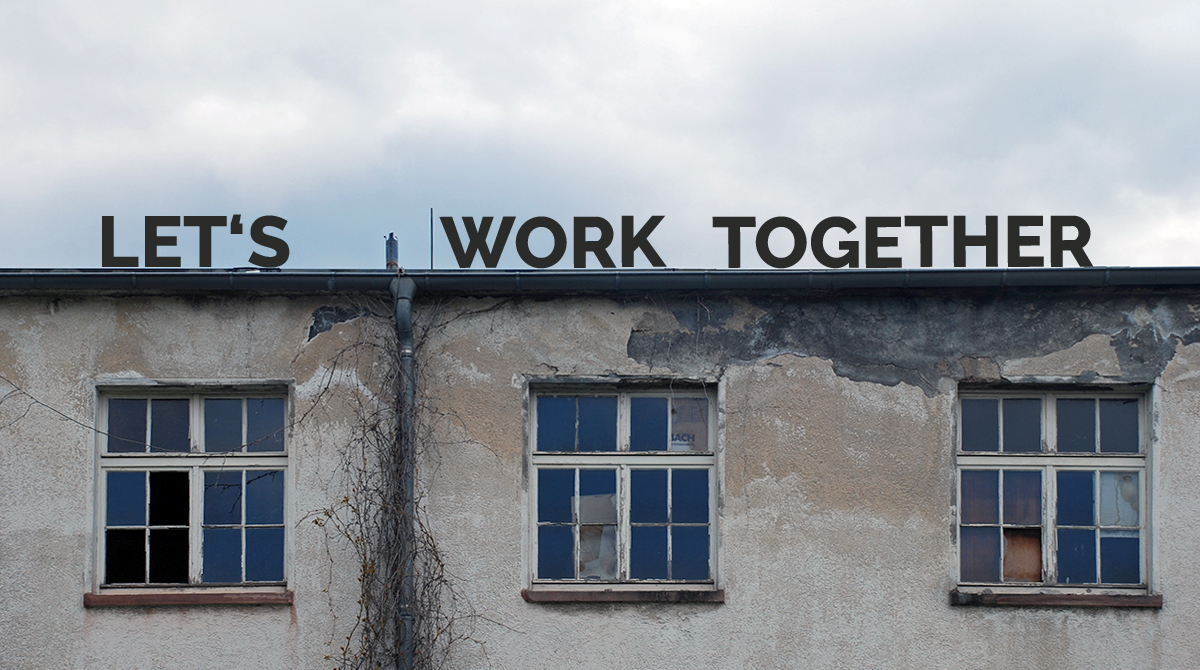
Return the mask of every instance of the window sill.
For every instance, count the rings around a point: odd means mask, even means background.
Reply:
[[[84,604],[85,608],[104,607],[188,606],[263,605],[292,605],[294,598],[292,590],[281,589],[276,590],[232,591],[228,590],[216,591],[201,590],[193,591],[178,591],[108,590],[97,593],[84,593]]]
[[[524,600],[531,603],[610,602],[703,603],[724,603],[724,589],[657,589],[653,590],[624,588],[584,589],[540,588],[522,589],[521,594]]]
[[[1072,607],[1124,607],[1160,609],[1163,605],[1163,598],[1161,594],[1083,593],[995,593],[986,588],[982,591],[962,591],[955,589],[950,592],[950,605],[955,606]]]

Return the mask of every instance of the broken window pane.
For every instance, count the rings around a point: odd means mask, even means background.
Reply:
[[[1100,534],[1101,578],[1102,583],[1139,584],[1140,582],[1140,543],[1138,531],[1114,530],[1101,530]]]
[[[145,526],[147,521],[146,502],[146,471],[127,472],[111,471],[107,473],[106,489],[107,526]]]
[[[575,451],[576,415],[576,397],[539,396],[537,400],[537,451]]]
[[[242,471],[204,471],[204,503],[203,524],[208,525],[233,525],[242,523]]]
[[[632,526],[631,531],[630,564],[630,577],[634,579],[668,579],[667,558],[667,526]]]
[[[202,568],[202,581],[206,583],[234,583],[242,581],[241,569],[242,555],[242,530],[238,528],[204,528],[202,542],[203,563]]]
[[[579,578],[584,579],[615,580],[616,576],[617,559],[616,554],[616,525],[607,525],[603,526],[580,526],[580,543]]]
[[[1139,517],[1139,496],[1138,475],[1134,472],[1100,472],[1100,526],[1137,526]]]
[[[1091,471],[1058,471],[1057,476],[1057,525],[1062,526],[1094,526],[1094,489],[1095,473]]]
[[[579,397],[578,402],[578,451],[615,451],[617,447],[617,397]]]
[[[146,583],[145,556],[146,531],[142,529],[108,529],[105,534],[105,565],[106,569],[105,584],[131,583]]]
[[[1056,403],[1057,423],[1057,451],[1062,452],[1096,452],[1096,401],[1092,399],[1058,399]]]
[[[280,471],[246,471],[246,506],[245,515],[247,524],[282,524],[284,520],[283,502],[284,494],[284,473]]]
[[[668,427],[667,398],[633,397],[630,401],[630,451],[666,451],[668,447]]]
[[[709,499],[708,470],[690,469],[673,469],[672,473],[671,500],[671,522],[676,523],[708,523]]]
[[[579,523],[592,524],[599,523],[603,524],[616,523],[617,519],[616,502],[616,470],[579,470]]]
[[[149,540],[149,582],[154,583],[188,583],[189,541],[187,528],[173,529],[151,529]]]
[[[1101,452],[1112,453],[1139,453],[1138,399],[1102,399],[1100,405]]]
[[[146,451],[146,431],[147,399],[117,399],[108,400],[108,434],[107,451],[114,453],[134,453]]]
[[[667,523],[667,470],[631,470],[631,496],[630,519],[632,523]]]
[[[1000,575],[1000,529],[995,527],[960,527],[960,562],[961,580],[965,582],[998,582]]]
[[[672,547],[671,552],[671,579],[680,580],[707,580],[709,576],[709,530],[707,526],[671,526]]]
[[[538,527],[538,577],[542,579],[571,579],[575,578],[574,553],[574,537],[573,526],[565,525],[544,525]]]
[[[185,453],[190,451],[189,434],[189,401],[185,399],[152,399],[151,404],[151,452],[181,452]]]
[[[961,403],[962,415],[962,451],[999,451],[999,401],[995,399],[963,399]]]
[[[1005,470],[1003,474],[1004,490],[1003,494],[1004,510],[1003,520],[1005,524],[1020,525],[1040,525],[1042,521],[1041,506],[1041,473],[1037,472]]]
[[[247,425],[247,452],[284,452],[284,415],[285,403],[283,398],[247,398],[246,403]]]
[[[1038,399],[1028,399],[1006,398],[1003,402],[1003,452],[1041,452],[1041,411],[1042,401]]]
[[[1057,533],[1058,545],[1057,557],[1058,571],[1058,584],[1085,584],[1096,583],[1096,554],[1095,531],[1090,529],[1064,529],[1060,528]]]
[[[570,523],[574,521],[572,502],[574,496],[575,482],[575,471],[568,469],[538,469],[538,522]]]
[[[999,523],[999,472],[995,470],[983,471],[964,470],[961,475],[962,501],[962,524],[992,524]]]
[[[687,451],[706,452],[710,450],[708,443],[708,402],[706,398],[672,398],[672,421],[670,451]]]
[[[1041,529],[1005,528],[1003,534],[1004,540],[1003,581],[1034,582],[1042,581],[1041,569],[1042,559]]]
[[[168,472],[151,472],[149,476],[150,490],[149,512],[150,524],[156,526],[179,525],[185,526],[189,524],[190,495],[189,490],[189,474],[185,472],[166,471]]]
[[[246,548],[245,566],[246,570],[246,582],[283,582],[284,528],[245,528]]]
[[[227,452],[240,450],[243,443],[242,434],[242,407],[243,401],[239,399],[206,399],[204,403],[205,425],[205,452]]]

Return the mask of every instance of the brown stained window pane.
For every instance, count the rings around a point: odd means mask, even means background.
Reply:
[[[604,526],[580,526],[580,545],[579,576],[583,579],[612,580],[616,578],[616,525],[608,525]]]
[[[1004,581],[1029,582],[1042,582],[1041,567],[1042,563],[1041,548],[1041,529],[1027,529],[1005,528],[1004,533],[1004,548],[1003,575]]]
[[[1005,470],[1003,474],[1004,511],[1003,520],[1004,524],[1019,525],[1038,525],[1042,524],[1041,503],[1041,473],[1037,472]]]
[[[670,447],[670,451],[685,451],[704,452],[711,451],[708,442],[708,402],[706,398],[673,398],[672,403],[672,421]]]
[[[998,582],[1000,574],[1000,529],[993,527],[960,527],[960,560],[961,580],[965,582]]]
[[[964,470],[962,474],[962,524],[994,524],[999,523],[999,504],[998,471],[978,471]]]

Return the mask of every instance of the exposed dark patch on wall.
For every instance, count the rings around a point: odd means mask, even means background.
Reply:
[[[368,314],[367,310],[357,307],[344,307],[322,306],[314,310],[312,315],[313,321],[308,334],[308,340],[310,341],[320,334],[331,330],[333,326]]]
[[[831,360],[836,374],[850,379],[892,385],[909,382],[934,395],[939,378],[968,378],[959,359],[989,359],[999,364],[1011,359],[1035,357],[1063,350],[1096,333],[1110,336],[1121,366],[1121,381],[1149,382],[1157,377],[1174,354],[1175,342],[1200,342],[1200,296],[1194,293],[1103,290],[1006,289],[989,292],[935,293],[899,292],[889,295],[851,295],[755,297],[748,301],[765,312],[743,331],[725,326],[737,311],[724,297],[657,298],[646,302],[647,311],[664,308],[674,315],[679,328],[670,331],[638,328],[631,332],[627,345],[628,356],[649,366],[685,369],[720,367],[731,363],[748,362],[787,353]]]

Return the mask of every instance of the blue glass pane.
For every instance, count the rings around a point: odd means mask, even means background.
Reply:
[[[245,532],[246,540],[246,582],[278,582],[284,580],[284,528],[246,528]]]
[[[1017,471],[1006,470],[1003,472],[1004,500],[1003,522],[1007,524],[1020,525],[1038,525],[1042,524],[1041,503],[1041,472]]]
[[[632,526],[631,531],[630,562],[630,577],[634,579],[668,579],[667,544],[667,526]]]
[[[284,452],[284,417],[285,401],[281,398],[246,399],[247,420],[247,452]]]
[[[1101,451],[1107,453],[1135,453],[1139,451],[1138,399],[1100,400]]]
[[[631,523],[667,523],[667,470],[631,470],[631,496],[630,519]],[[664,550],[664,567],[665,565],[665,548]]]
[[[707,470],[689,470],[677,469],[672,471],[672,498],[671,521],[675,523],[709,523],[709,495],[708,480],[709,474]]]
[[[206,583],[236,583],[242,581],[241,573],[242,539],[240,528],[207,528],[203,530],[202,549],[203,556],[202,581]]]
[[[630,418],[631,424],[630,447],[631,451],[667,451],[668,429],[667,398],[640,398],[636,397],[631,399]]]
[[[242,444],[242,399],[206,399],[204,403],[205,425],[205,452],[225,452],[239,450]]]
[[[574,487],[575,471],[570,469],[538,469],[538,522],[570,523],[574,521],[572,502],[574,495]]]
[[[537,400],[537,451],[575,451],[576,417],[576,397],[539,396]]]
[[[204,506],[204,525],[215,525],[242,524],[241,508],[242,498],[242,471],[205,471]]]
[[[1057,476],[1057,525],[1062,526],[1094,526],[1094,481],[1095,473],[1091,471],[1058,471]]]
[[[1058,584],[1087,584],[1096,583],[1096,560],[1095,531],[1088,529],[1058,529]]]
[[[976,471],[964,470],[961,475],[962,499],[962,524],[999,524],[999,471]]]
[[[615,451],[617,447],[617,397],[579,397],[578,402],[578,451]]]
[[[707,526],[671,526],[672,540],[671,578],[677,580],[705,580],[709,578],[709,535]]]
[[[1041,452],[1041,409],[1042,403],[1040,399],[1003,399],[1003,433],[1004,437],[1003,452]]]
[[[962,451],[987,451],[994,452],[999,450],[999,412],[997,399],[963,399],[961,404],[962,414]]]
[[[146,452],[146,399],[109,399],[108,404],[108,431],[109,435],[107,450],[113,453]]]
[[[1060,399],[1056,401],[1057,425],[1057,451],[1062,452],[1096,452],[1096,434],[1095,399]]]
[[[106,509],[107,513],[106,525],[111,526],[133,525],[138,526],[146,526],[146,472],[110,472],[107,475]]]
[[[960,572],[962,582],[1000,582],[1000,529],[995,527],[960,527]]]
[[[612,469],[600,470],[587,469],[579,471],[579,492],[581,496],[615,494],[616,490],[616,471]]]
[[[190,452],[189,433],[189,401],[185,399],[153,399],[151,403],[151,452]]]
[[[282,524],[284,519],[283,503],[284,497],[284,471],[246,471],[246,524]]]
[[[542,579],[571,579],[575,578],[574,559],[574,535],[572,526],[539,526],[538,531],[538,577]]]
[[[1100,540],[1101,566],[1101,581],[1105,583],[1140,584],[1140,542],[1136,531],[1126,533],[1121,531],[1111,532],[1102,532]]]
[[[149,477],[150,496],[149,501],[149,521],[151,525],[174,525],[185,526],[189,524],[190,508],[189,472],[167,471],[169,472],[150,472]]]

